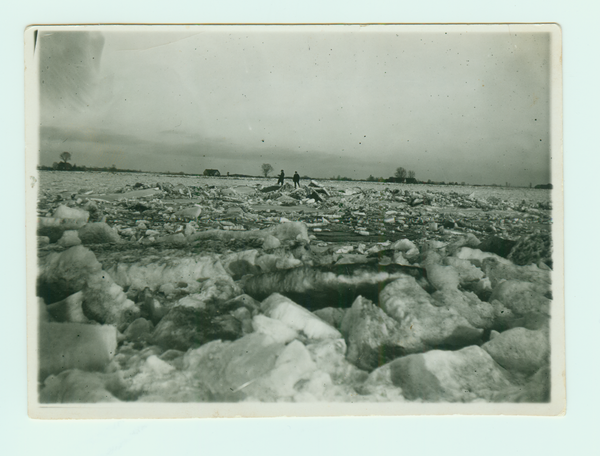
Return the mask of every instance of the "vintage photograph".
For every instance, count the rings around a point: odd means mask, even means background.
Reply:
[[[561,33],[557,25],[362,25],[32,26],[25,32],[27,169],[29,412],[35,418],[453,414],[457,413],[555,415],[565,412]]]

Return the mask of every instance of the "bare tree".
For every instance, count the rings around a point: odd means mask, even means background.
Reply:
[[[261,165],[262,174],[263,174],[265,178],[273,171],[273,168],[271,164],[265,163]]]
[[[407,174],[407,173],[406,169],[402,167],[398,167],[396,170],[395,177],[401,179],[405,179]]]
[[[409,170],[408,173],[408,178],[415,178],[415,172],[411,170]]]
[[[62,159],[64,163],[66,163],[70,160],[72,156],[70,152],[65,151],[60,154],[60,158]]]

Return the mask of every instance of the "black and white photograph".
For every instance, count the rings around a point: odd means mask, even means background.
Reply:
[[[243,416],[317,416],[473,414],[560,415],[566,409],[565,385],[561,30],[556,24],[437,25],[196,25],[30,26],[25,33],[26,87],[28,374],[29,414],[35,418],[132,418]]]

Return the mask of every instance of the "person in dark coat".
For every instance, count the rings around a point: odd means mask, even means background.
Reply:
[[[281,170],[281,174],[278,176],[278,180],[277,184],[279,185],[283,185],[284,183],[284,176],[285,178],[284,170]]]
[[[296,186],[300,187],[300,177],[297,171],[295,171],[295,174],[293,176],[294,188],[298,187]]]

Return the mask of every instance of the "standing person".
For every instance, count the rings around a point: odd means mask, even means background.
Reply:
[[[278,177],[278,182],[277,184],[282,186],[284,183],[284,176],[285,178],[284,170],[281,170],[281,174]]]
[[[300,187],[300,177],[297,171],[296,170],[293,176],[294,188],[296,188],[296,186]]]

